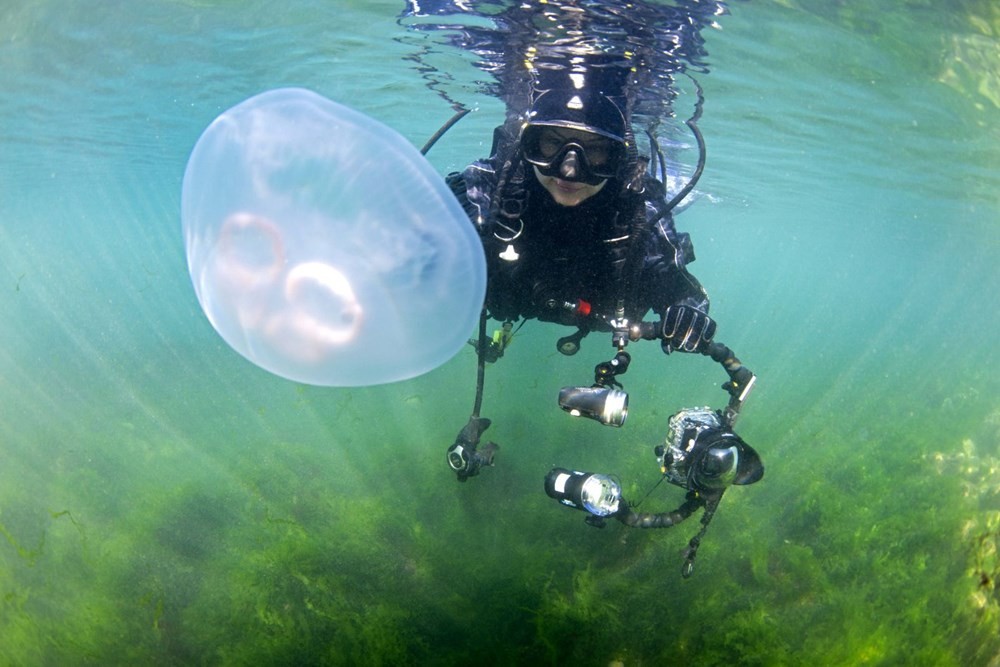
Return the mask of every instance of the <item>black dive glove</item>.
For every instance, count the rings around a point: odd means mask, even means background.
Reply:
[[[661,346],[664,352],[668,354],[672,351],[677,350],[685,352],[698,352],[711,341],[716,329],[716,322],[706,314],[690,306],[676,305],[667,308],[664,314],[661,333],[662,337]]]

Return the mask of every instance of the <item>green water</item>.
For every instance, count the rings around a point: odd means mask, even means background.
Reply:
[[[266,374],[230,351],[202,316],[187,275],[179,224],[180,181],[188,154],[202,129],[222,110],[264,89],[298,84],[357,107],[421,144],[451,112],[408,64],[395,2],[295,2],[280,10],[269,3],[159,2],[135,3],[5,2],[0,14],[0,664],[591,664],[986,665],[1000,662],[1000,410],[996,333],[1000,328],[1000,132],[999,9],[991,2],[740,1],[707,38],[712,72],[701,78],[707,97],[702,127],[710,148],[702,198],[677,220],[698,249],[693,271],[709,289],[722,339],[761,377],[738,427],[768,465],[762,483],[728,491],[699,552],[693,578],[680,578],[681,553],[698,520],[667,530],[594,529],[544,495],[541,480],[554,465],[618,474],[629,498],[640,497],[659,477],[651,448],[663,438],[667,417],[681,407],[724,402],[718,365],[636,344],[625,384],[632,397],[630,422],[620,431],[569,418],[555,406],[559,386],[586,383],[611,346],[592,335],[574,359],[554,352],[557,328],[530,322],[489,376],[484,409],[501,450],[497,466],[464,485],[456,483],[443,455],[471,409],[476,364],[470,349],[425,377],[389,386],[347,390],[300,386]],[[479,108],[435,146],[431,161],[444,173],[485,154],[500,105],[473,92],[478,74],[465,54],[438,57],[455,70],[454,95]],[[682,493],[660,486],[643,509],[673,510]]]

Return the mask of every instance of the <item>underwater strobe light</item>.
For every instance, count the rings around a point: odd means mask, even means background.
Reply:
[[[565,387],[560,390],[558,402],[562,409],[574,416],[583,416],[606,425],[619,427],[623,425],[628,415],[628,393],[615,388],[597,386],[591,387]]]
[[[567,506],[583,510],[596,517],[606,517],[618,513],[621,500],[621,488],[619,483],[606,474],[573,471],[563,468],[554,468],[545,477],[545,492],[552,498]]]

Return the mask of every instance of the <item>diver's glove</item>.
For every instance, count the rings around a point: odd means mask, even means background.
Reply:
[[[698,352],[710,343],[716,329],[716,322],[706,314],[690,306],[676,305],[667,308],[664,314],[661,333],[662,335],[661,346],[664,352],[668,354],[672,351],[677,350],[685,352]]]

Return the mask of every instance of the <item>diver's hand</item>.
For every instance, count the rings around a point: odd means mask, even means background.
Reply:
[[[710,343],[716,329],[716,322],[706,314],[690,306],[677,305],[668,307],[664,314],[661,333],[662,337],[661,345],[665,353],[677,350],[685,352],[697,352]]]

